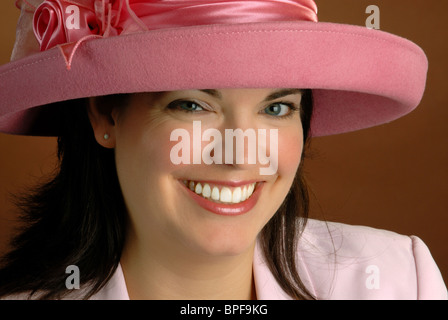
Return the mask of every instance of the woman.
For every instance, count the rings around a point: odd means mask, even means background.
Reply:
[[[372,229],[307,220],[308,198],[301,166],[309,137],[352,131],[390,121],[412,110],[420,102],[426,78],[427,62],[423,51],[409,41],[384,33],[351,26],[317,23],[317,9],[313,1],[47,1],[17,1],[22,11],[13,62],[1,68],[2,85],[1,130],[13,134],[58,135],[60,164],[59,174],[21,202],[30,227],[15,239],[15,250],[5,257],[0,276],[0,294],[4,297],[31,298],[156,299],[247,299],[446,298],[446,288],[429,251],[420,239]],[[70,290],[65,271],[70,265],[79,267],[82,289]],[[25,75],[27,96],[22,95]]]

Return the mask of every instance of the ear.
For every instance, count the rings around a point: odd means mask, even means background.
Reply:
[[[90,98],[87,112],[93,129],[96,141],[102,146],[109,149],[115,148],[116,138],[116,121],[112,107],[104,106],[99,101],[97,98]]]

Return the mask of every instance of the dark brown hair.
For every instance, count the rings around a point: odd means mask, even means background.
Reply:
[[[54,110],[58,110],[60,121],[58,144],[59,170],[45,182],[21,196],[17,196],[17,203],[25,227],[21,229],[11,242],[12,250],[2,258],[0,266],[0,297],[22,293],[26,293],[29,298],[50,299],[59,299],[73,292],[66,288],[66,266],[75,265],[82,271],[81,284],[87,285],[88,289],[83,291],[81,298],[87,299],[100,290],[113,275],[119,263],[125,239],[127,215],[115,165],[114,151],[100,146],[96,141],[86,111],[89,99],[78,99],[52,106]],[[302,173],[302,161],[291,189],[280,209],[263,229],[260,237],[265,257],[270,269],[286,293],[297,299],[314,299],[301,281],[297,271],[295,257],[297,240],[305,225],[308,213],[308,196],[307,189]],[[305,146],[309,140],[309,131],[312,112],[312,90],[304,90],[301,113]],[[130,95],[114,95],[97,98],[98,105],[126,105]]]
[[[309,149],[310,139],[310,131],[313,107],[313,99],[311,90],[304,90],[301,106],[301,118],[303,130],[304,146],[299,167],[290,190],[281,206],[273,217],[262,230],[260,238],[264,254],[269,267],[277,281],[285,292],[293,298],[301,300],[314,300],[315,298],[309,291],[301,280],[298,271],[296,258],[297,254],[297,244],[301,234],[306,226],[309,210],[309,196],[307,184],[304,175],[304,160]]]

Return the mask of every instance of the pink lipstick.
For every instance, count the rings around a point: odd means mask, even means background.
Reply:
[[[232,216],[241,215],[247,213],[256,205],[263,187],[263,182],[251,181],[212,181],[196,182],[188,180],[179,180],[183,188],[186,192],[199,206],[213,213],[220,215]]]

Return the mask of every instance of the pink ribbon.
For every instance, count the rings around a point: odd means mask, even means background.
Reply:
[[[317,7],[313,0],[250,0],[236,1],[228,0],[216,1],[154,0],[150,1],[136,0],[46,0],[35,10],[33,26],[35,35],[40,45],[40,50],[44,51],[56,46],[60,47],[69,69],[75,51],[82,42],[90,38],[105,37],[156,29],[198,25],[251,23],[258,22],[291,21],[308,21],[317,22]]]

